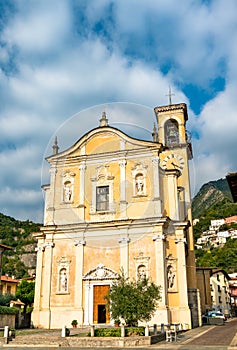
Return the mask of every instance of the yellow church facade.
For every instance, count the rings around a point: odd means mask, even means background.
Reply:
[[[197,291],[193,235],[191,223],[191,205],[188,160],[192,158],[191,146],[186,134],[187,110],[185,103],[154,108],[159,131],[153,130],[153,141],[146,141],[130,137],[120,130],[109,126],[105,112],[101,117],[99,126],[85,134],[71,148],[59,153],[57,144],[54,145],[54,154],[46,159],[50,165],[50,184],[44,186],[45,199],[44,225],[38,235],[36,282],[34,308],[32,320],[35,327],[52,328],[59,328],[65,325],[69,326],[74,318],[80,325],[99,324],[115,324],[106,308],[104,297],[123,269],[126,276],[132,279],[139,279],[144,275],[161,287],[161,299],[151,322],[156,324],[175,322],[181,323],[187,328],[199,326],[199,300]]]

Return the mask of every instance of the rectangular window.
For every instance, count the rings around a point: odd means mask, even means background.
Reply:
[[[7,286],[7,294],[11,294],[11,286]]]
[[[109,186],[98,186],[100,187],[96,187],[96,210],[99,211],[108,211],[109,209]]]

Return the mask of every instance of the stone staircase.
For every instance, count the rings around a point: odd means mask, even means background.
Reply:
[[[63,338],[61,335],[61,330],[49,331],[44,330],[37,332],[37,330],[22,331],[23,335],[19,334],[14,338],[9,341],[7,346],[10,347],[18,347],[16,346],[22,347],[24,346],[28,348],[39,347],[45,348],[48,347],[70,347],[69,339],[74,338],[79,335],[85,333],[89,332],[87,328],[81,329],[70,329],[70,337]]]
[[[26,335],[20,335],[15,338],[10,341],[9,340],[8,346],[12,347],[21,346],[26,346],[27,348],[40,347],[45,347],[43,348],[52,347],[69,347],[68,343],[67,338],[63,338],[60,336],[51,336],[53,335],[47,336],[42,336],[34,335],[36,336],[31,335],[30,337]]]

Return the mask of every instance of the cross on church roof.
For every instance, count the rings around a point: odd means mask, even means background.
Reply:
[[[173,104],[172,103],[172,96],[176,95],[171,92],[171,88],[169,85],[169,92],[166,96],[170,97],[169,98],[169,105]]]

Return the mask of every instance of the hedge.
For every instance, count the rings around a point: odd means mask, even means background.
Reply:
[[[121,335],[121,328],[98,328],[96,329],[95,330],[95,336],[98,337],[120,337]],[[125,336],[144,336],[145,334],[145,332],[144,327],[125,327]]]
[[[0,314],[17,314],[19,313],[19,309],[14,307],[0,306]]]

